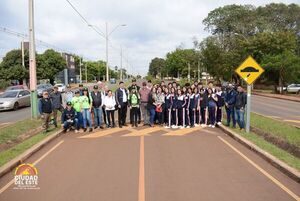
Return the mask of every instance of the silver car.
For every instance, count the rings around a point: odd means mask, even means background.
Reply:
[[[287,88],[287,92],[292,93],[296,93],[300,94],[300,84],[290,84],[292,85],[288,85]]]
[[[30,92],[26,90],[13,90],[9,91],[6,91],[2,94],[0,96],[0,111],[5,110],[12,110],[10,109],[16,110],[21,107],[28,106],[30,106],[31,105],[30,100]]]

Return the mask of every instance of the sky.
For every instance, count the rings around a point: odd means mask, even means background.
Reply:
[[[193,47],[193,38],[201,40],[210,34],[205,30],[202,22],[209,12],[216,8],[230,4],[251,4],[255,6],[259,6],[274,2],[291,3],[300,3],[300,0],[285,0],[281,1],[259,0],[171,0],[130,0],[126,1],[118,0],[68,0],[73,4],[89,23],[99,28],[101,32],[105,32],[105,24],[107,21],[109,33],[118,25],[126,24],[126,26],[119,27],[109,36],[109,64],[112,68],[121,65],[121,46],[122,48],[122,66],[132,74],[146,75],[152,58],[159,57],[165,58],[167,52],[173,51],[180,46],[187,48]],[[105,51],[105,39],[88,26],[72,8],[66,0],[34,0],[35,18],[35,35],[36,39],[51,44],[47,47],[40,42],[36,42],[36,48],[39,53],[50,47],[55,47],[56,50],[74,53],[81,56],[86,60],[105,60],[106,56]],[[28,0],[0,0],[0,28],[6,28],[16,32],[28,34]],[[20,47],[21,38],[0,31],[0,58],[5,56],[6,52]]]

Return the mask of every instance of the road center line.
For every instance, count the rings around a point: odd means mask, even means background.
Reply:
[[[237,153],[248,162],[264,175],[268,178],[279,187],[287,193],[296,200],[299,201],[300,201],[300,198],[294,193],[285,186],[282,183],[272,176],[258,165],[242,153],[236,148],[227,141],[221,137],[219,135],[218,138],[222,141]]]
[[[144,136],[141,136],[140,139],[140,151],[139,168],[139,186],[138,197],[138,201],[145,201],[145,167],[144,146]]]
[[[59,146],[64,142],[63,140],[58,143],[48,151],[38,159],[34,162],[31,164],[35,165],[37,164],[43,159],[47,156]],[[1,194],[6,190],[14,183],[14,179],[13,179],[8,183],[7,183],[4,187],[0,189],[0,194]]]

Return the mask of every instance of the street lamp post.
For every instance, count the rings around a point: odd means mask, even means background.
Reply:
[[[29,0],[29,60],[30,80],[31,100],[31,117],[35,119],[36,119],[38,115],[37,110],[37,92],[36,87],[37,83],[36,70],[36,66],[35,49],[35,45],[34,26],[34,4],[33,0]]]

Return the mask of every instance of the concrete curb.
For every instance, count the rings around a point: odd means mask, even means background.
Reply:
[[[283,162],[267,152],[263,150],[248,140],[237,134],[233,131],[223,125],[221,125],[218,127],[235,140],[246,146],[248,148],[256,153],[260,156],[265,160],[275,167],[288,176],[297,182],[300,183],[300,172],[292,167]]]
[[[20,164],[22,163],[36,152],[46,145],[47,144],[59,136],[62,132],[62,130],[60,130],[56,132],[52,134],[51,134],[47,137],[38,143],[34,145],[23,153],[15,158],[11,160],[5,164],[1,167],[0,168],[0,178],[12,170]]]
[[[290,101],[296,102],[300,102],[300,99],[296,98],[288,97],[287,96],[283,97],[275,95],[270,94],[266,94],[257,92],[252,92],[253,95],[256,95],[266,97],[280,99]]]

